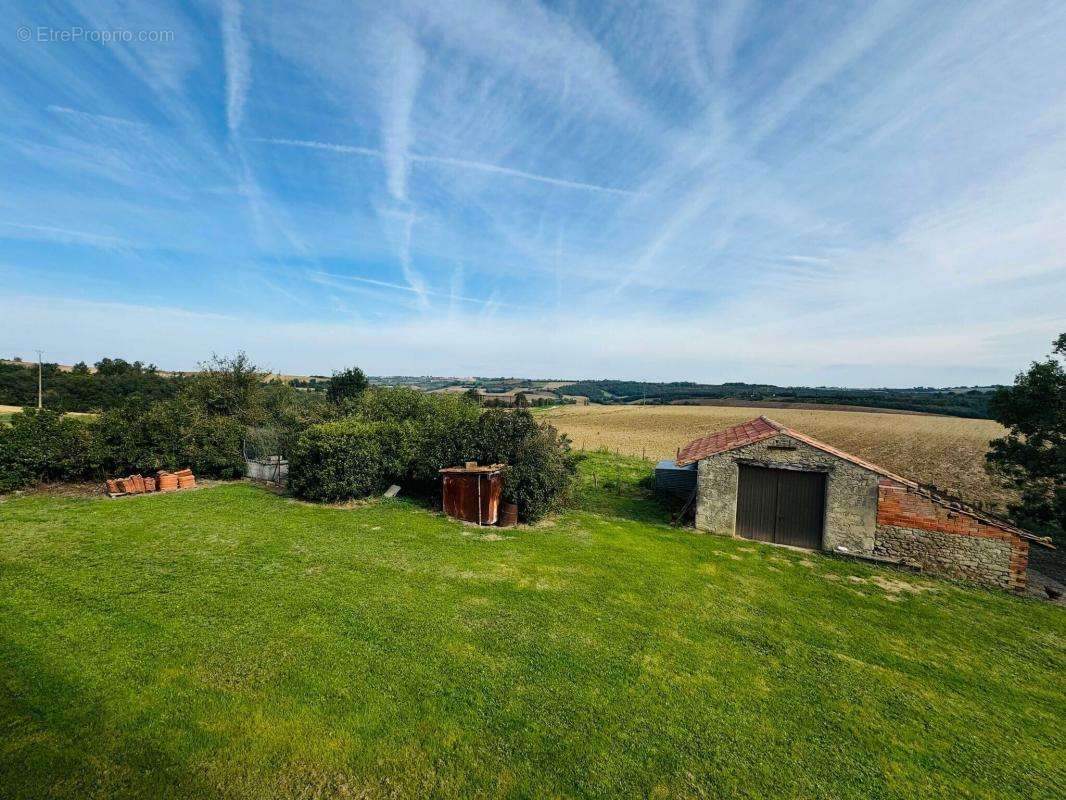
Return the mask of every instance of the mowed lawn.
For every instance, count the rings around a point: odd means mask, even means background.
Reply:
[[[647,467],[598,455],[584,463],[579,506],[546,525],[504,531],[463,526],[407,501],[386,501],[349,509],[309,506],[245,484],[118,500],[24,496],[0,501],[0,797],[172,797],[576,797],[1059,798],[1066,783],[1066,619],[1061,608],[830,558],[673,529],[635,483]]]

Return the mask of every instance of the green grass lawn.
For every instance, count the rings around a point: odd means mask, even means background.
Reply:
[[[463,526],[406,501],[386,501],[348,510],[299,504],[246,484],[112,501],[26,496],[0,502],[0,797],[581,797],[1052,798],[1066,786],[1066,617],[1059,608],[844,561],[673,529],[636,484],[649,466],[596,454],[584,462],[578,506],[546,526],[492,531]]]

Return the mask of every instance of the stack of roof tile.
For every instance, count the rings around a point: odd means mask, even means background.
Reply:
[[[163,470],[160,470],[157,474],[157,482],[158,490],[162,492],[174,491],[179,488],[177,475]]]
[[[134,494],[148,493],[158,491],[173,491],[184,488],[194,488],[196,484],[195,477],[190,469],[184,469],[173,473],[162,470],[158,471],[156,477],[144,477],[138,474],[122,478],[107,479],[106,484],[107,493],[112,497]]]

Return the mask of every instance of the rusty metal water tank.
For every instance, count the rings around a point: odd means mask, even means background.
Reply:
[[[484,525],[495,525],[498,517],[502,484],[503,464],[483,465],[479,466],[476,462],[467,462],[465,466],[440,469],[442,480],[443,508],[446,515],[468,522]]]

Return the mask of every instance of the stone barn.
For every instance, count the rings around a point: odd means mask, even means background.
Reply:
[[[695,525],[700,530],[789,546],[836,552],[1018,592],[1025,590],[1030,541],[1047,541],[941,496],[911,481],[762,416],[691,442],[678,453],[677,468],[697,464]]]

